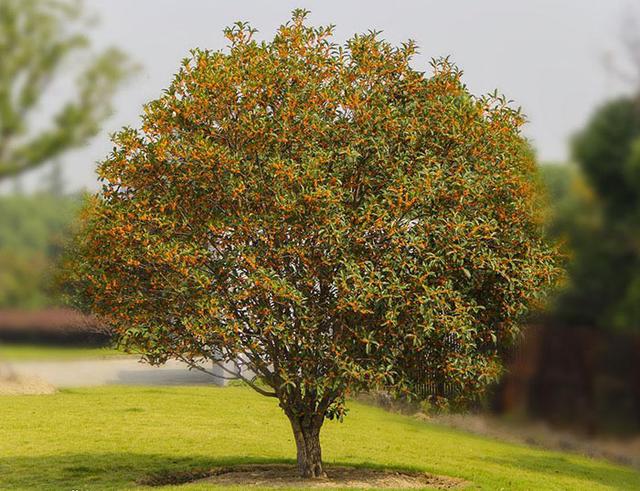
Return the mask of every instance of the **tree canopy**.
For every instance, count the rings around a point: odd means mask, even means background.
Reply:
[[[572,171],[573,175],[565,184],[565,197],[561,200],[555,225],[556,231],[565,236],[571,255],[568,269],[571,282],[558,298],[556,314],[566,322],[602,328],[629,331],[640,330],[640,226],[640,108],[637,97],[625,97],[610,101],[598,108],[585,127],[573,140],[573,154],[580,172]]]
[[[63,252],[64,246],[72,232],[72,224],[80,208],[81,200],[79,196],[66,196],[43,191],[30,195],[14,195],[0,196],[0,309],[37,309],[62,303],[55,286],[55,270]]]
[[[395,48],[374,32],[354,36],[342,47],[331,42],[333,27],[308,27],[305,11],[296,11],[270,42],[257,42],[250,26],[241,22],[225,31],[230,43],[228,53],[194,49],[162,96],[145,107],[141,129],[126,128],[114,137],[114,151],[98,166],[103,188],[87,208],[75,276],[94,310],[110,319],[125,346],[135,347],[152,364],[176,357],[201,368],[214,359],[234,362],[251,370],[256,378],[237,373],[260,393],[277,398],[293,427],[302,476],[322,475],[319,434],[324,419],[344,416],[346,394],[377,387],[407,395],[415,394],[418,383],[452,387],[459,396],[471,398],[500,374],[500,351],[518,334],[518,321],[554,277],[554,252],[543,241],[534,161],[529,146],[519,133],[524,117],[499,96],[473,97],[461,81],[461,72],[446,59],[434,61],[430,77],[409,65],[417,47],[411,41]]]
[[[1,0],[0,5],[0,180],[17,175],[46,163],[68,150],[84,143],[99,130],[100,124],[110,113],[110,103],[115,89],[131,70],[124,54],[113,48],[98,52],[91,52],[88,39],[82,31],[84,17],[79,3],[54,0]],[[55,84],[76,75],[74,94],[66,100],[52,102]],[[42,105],[47,100],[57,108],[48,123]],[[79,54],[91,55],[91,60],[82,60]]]

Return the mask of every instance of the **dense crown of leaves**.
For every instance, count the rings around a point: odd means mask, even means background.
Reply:
[[[411,41],[396,49],[373,33],[355,36],[342,47],[331,43],[332,28],[309,28],[304,22],[305,12],[295,12],[292,21],[281,27],[271,42],[256,42],[250,28],[241,22],[226,32],[230,42],[229,53],[194,50],[162,97],[146,106],[141,130],[126,129],[115,136],[113,153],[98,167],[104,190],[91,203],[80,245],[84,259],[79,271],[96,311],[111,318],[125,344],[141,351],[149,361],[159,363],[173,356],[196,362],[217,357],[245,359],[282,405],[329,416],[341,413],[343,396],[349,391],[381,386],[411,395],[417,383],[448,385],[468,397],[498,375],[500,349],[515,337],[518,319],[553,276],[553,256],[542,240],[530,148],[518,132],[524,118],[499,97],[473,98],[462,83],[459,71],[446,60],[434,61],[432,77],[409,67],[416,48]]]

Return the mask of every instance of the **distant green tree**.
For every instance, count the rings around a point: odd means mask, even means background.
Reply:
[[[61,164],[57,159],[50,164],[50,170],[44,177],[42,181],[42,190],[50,194],[57,196],[61,196],[65,194],[66,186]]]
[[[571,257],[568,265],[570,282],[568,288],[559,296],[556,313],[563,319],[571,323],[626,330],[640,330],[640,106],[635,98],[622,98],[610,102],[598,109],[583,131],[578,134],[573,143],[574,158],[579,168],[566,168],[546,171],[547,181],[555,191],[555,208],[554,231],[565,238]]]
[[[56,264],[81,203],[80,197],[76,195],[66,196],[44,192],[30,195],[9,195],[0,197],[0,308],[37,309],[57,303],[52,281]]]
[[[131,71],[132,67],[123,53],[113,47],[97,54],[89,50],[90,44],[82,30],[84,17],[81,3],[55,0],[1,0],[0,5],[0,181],[44,164],[68,150],[85,143],[88,138],[96,134],[102,121],[110,114],[110,102],[115,90]],[[42,104],[53,84],[70,76],[76,76],[76,89],[70,97],[59,104],[48,125],[43,127]],[[75,55],[91,55],[91,60],[82,67]]]

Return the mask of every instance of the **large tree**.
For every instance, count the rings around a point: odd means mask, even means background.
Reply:
[[[123,53],[113,48],[98,52],[91,52],[88,39],[82,29],[85,19],[80,3],[55,0],[1,0],[0,5],[0,180],[17,175],[46,163],[70,149],[83,144],[99,130],[101,122],[110,114],[110,103],[115,89],[131,69]],[[70,83],[75,77],[75,88],[70,98],[60,101],[55,93],[56,84]],[[54,109],[48,124],[43,104]],[[82,54],[91,56],[90,60],[83,60]]]
[[[447,388],[448,392],[471,398],[500,373],[500,349],[514,339],[522,314],[554,276],[553,253],[542,241],[532,154],[519,132],[524,117],[498,97],[472,97],[461,81],[459,71],[446,60],[434,61],[432,77],[409,66],[416,49],[411,41],[395,48],[372,33],[355,36],[342,47],[331,43],[332,27],[307,27],[304,11],[296,11],[270,42],[255,42],[252,29],[240,22],[225,32],[231,44],[228,53],[194,50],[163,95],[146,106],[141,130],[125,129],[115,136],[113,153],[98,167],[104,188],[89,204],[75,272],[94,310],[111,320],[123,344],[141,352],[147,361],[157,364],[174,357],[204,370],[212,360],[231,362],[255,375],[226,368],[230,376],[239,376],[260,393],[278,400],[294,431],[300,475],[311,477],[323,475],[319,434],[325,418],[342,418],[347,394],[376,387],[411,396],[421,383]]]

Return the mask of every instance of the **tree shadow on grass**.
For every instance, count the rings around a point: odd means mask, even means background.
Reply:
[[[160,454],[112,453],[97,453],[95,454],[66,454],[51,456],[0,457],[0,489],[31,489],[38,490],[81,489],[120,489],[137,485],[151,485],[178,484],[207,476],[213,468],[245,464],[293,464],[294,460],[256,458],[241,456],[231,456],[217,459],[203,456],[176,457]]]
[[[515,456],[511,458],[497,458],[487,457],[478,460],[482,462],[489,462],[510,468],[514,470],[520,469],[534,473],[538,473],[548,477],[553,476],[565,476],[584,482],[585,489],[596,484],[607,486],[617,489],[640,489],[640,472],[631,468],[620,467],[615,464],[609,464],[603,461],[594,460],[584,464],[567,457],[559,456],[527,456]]]

